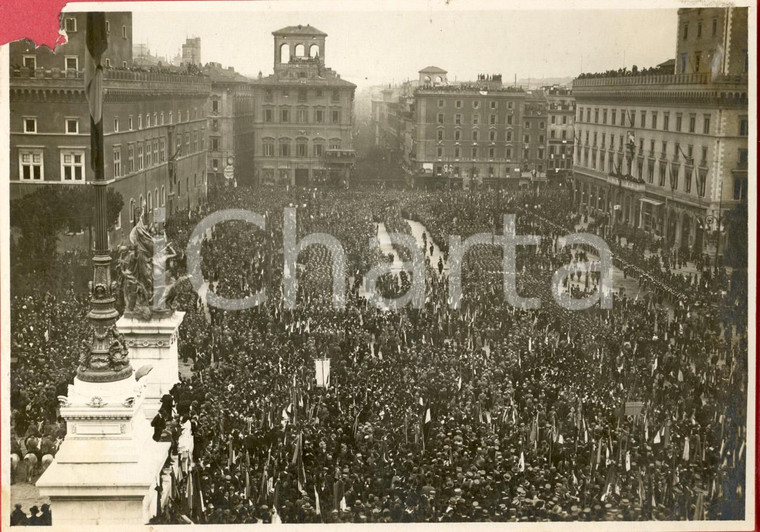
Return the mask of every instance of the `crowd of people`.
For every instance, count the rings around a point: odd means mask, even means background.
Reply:
[[[175,249],[184,249],[196,224],[208,213],[221,208],[244,208],[266,216],[264,230],[239,221],[220,223],[205,236],[200,270],[214,294],[237,299],[266,288],[266,303],[246,310],[228,311],[212,307],[187,285],[176,301],[185,316],[179,335],[179,356],[192,363],[192,375],[174,387],[169,415],[192,441],[187,478],[156,522],[251,523],[665,520],[743,519],[747,438],[747,331],[723,311],[741,296],[720,286],[726,276],[705,267],[693,291],[677,283],[668,269],[619,243],[610,243],[618,266],[642,282],[636,297],[616,290],[612,309],[566,310],[554,302],[550,280],[559,267],[575,262],[579,270],[562,284],[577,298],[594,292],[600,279],[583,263],[596,261],[593,248],[560,247],[560,237],[589,222],[573,205],[566,188],[529,192],[369,190],[249,189],[225,189],[201,209],[172,216],[165,227]],[[70,383],[75,362],[72,348],[84,334],[71,316],[85,315],[86,295],[68,292],[55,296],[14,296],[13,412],[16,434],[56,429],[56,383]],[[389,232],[412,234],[408,219],[425,227],[426,288],[423,308],[382,309],[370,302],[364,278],[373,267],[393,260],[372,244],[381,222]],[[475,245],[465,257],[462,300],[452,303],[445,266],[451,235],[501,234],[503,214],[517,214],[517,233],[542,235],[540,245],[519,248],[515,271],[518,294],[541,299],[540,309],[518,310],[504,301],[501,252],[492,245]],[[283,266],[283,209],[297,210],[297,239],[318,231],[336,237],[331,246],[311,246],[300,253],[295,271]],[[377,287],[384,297],[396,297],[412,284],[413,273],[383,275]],[[339,245],[346,254],[346,292],[342,300],[333,293],[332,260]],[[297,279],[297,305],[293,310],[283,304],[283,279]],[[325,387],[316,381],[315,360],[330,358],[330,373]],[[180,258],[170,265],[176,278],[189,266]],[[396,255],[408,261],[411,251],[396,246]],[[433,260],[432,243],[443,251],[442,261]]]

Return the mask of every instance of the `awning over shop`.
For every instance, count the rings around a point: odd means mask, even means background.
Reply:
[[[658,206],[663,205],[663,202],[655,200],[648,198],[640,198],[640,201],[646,203],[650,204],[654,206]]]

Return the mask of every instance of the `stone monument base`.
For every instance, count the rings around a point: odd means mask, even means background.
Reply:
[[[123,316],[117,321],[116,326],[120,333],[124,335],[131,365],[137,371],[142,367],[148,365],[152,366],[150,373],[143,378],[146,382],[144,412],[148,419],[152,419],[160,408],[160,400],[163,395],[168,394],[173,386],[179,382],[179,372],[177,338],[177,331],[184,317],[184,312],[175,311],[167,314],[154,314],[150,320],[143,320],[133,316]]]
[[[101,383],[86,382],[76,379],[61,407],[61,416],[67,421],[67,434],[53,462],[36,483],[41,494],[50,498],[54,524],[57,528],[63,526],[73,530],[89,525],[144,525],[155,515],[157,493],[155,489],[171,446],[170,442],[156,442],[152,440],[152,430],[143,411],[142,387],[131,377],[117,382]]]

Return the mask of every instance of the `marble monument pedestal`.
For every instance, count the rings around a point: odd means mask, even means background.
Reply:
[[[161,397],[169,392],[174,385],[179,382],[179,372],[177,338],[177,331],[184,317],[184,312],[159,313],[155,312],[150,320],[143,320],[132,316],[124,315],[116,323],[117,330],[124,336],[129,353],[129,359],[132,366],[136,371],[146,364],[153,367],[150,373],[141,380],[147,381],[144,393],[145,399],[143,410],[147,419],[152,420],[159,409]]]
[[[153,442],[151,426],[143,411],[142,383],[135,382],[134,374],[130,377],[116,382],[98,383],[86,382],[76,379],[69,387],[67,399],[61,407],[61,415],[67,422],[67,434],[53,462],[36,483],[41,494],[50,498],[55,526],[75,530],[88,525],[144,525],[155,515],[157,493],[155,489],[170,450],[170,442]]]

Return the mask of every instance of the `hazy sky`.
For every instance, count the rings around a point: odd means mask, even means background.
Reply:
[[[472,79],[479,73],[502,73],[505,82],[514,78],[575,76],[582,71],[593,72],[636,64],[641,67],[652,66],[675,56],[677,12],[675,8],[668,9],[491,11],[437,9],[410,11],[282,11],[273,7],[252,12],[225,10],[135,12],[133,16],[134,43],[148,43],[152,52],[173,57],[179,50],[186,37],[201,36],[203,62],[216,61],[253,77],[260,71],[267,76],[273,69],[273,31],[289,25],[310,24],[327,33],[325,60],[327,65],[359,87],[417,77],[417,71],[430,64],[447,69],[450,81]]]

